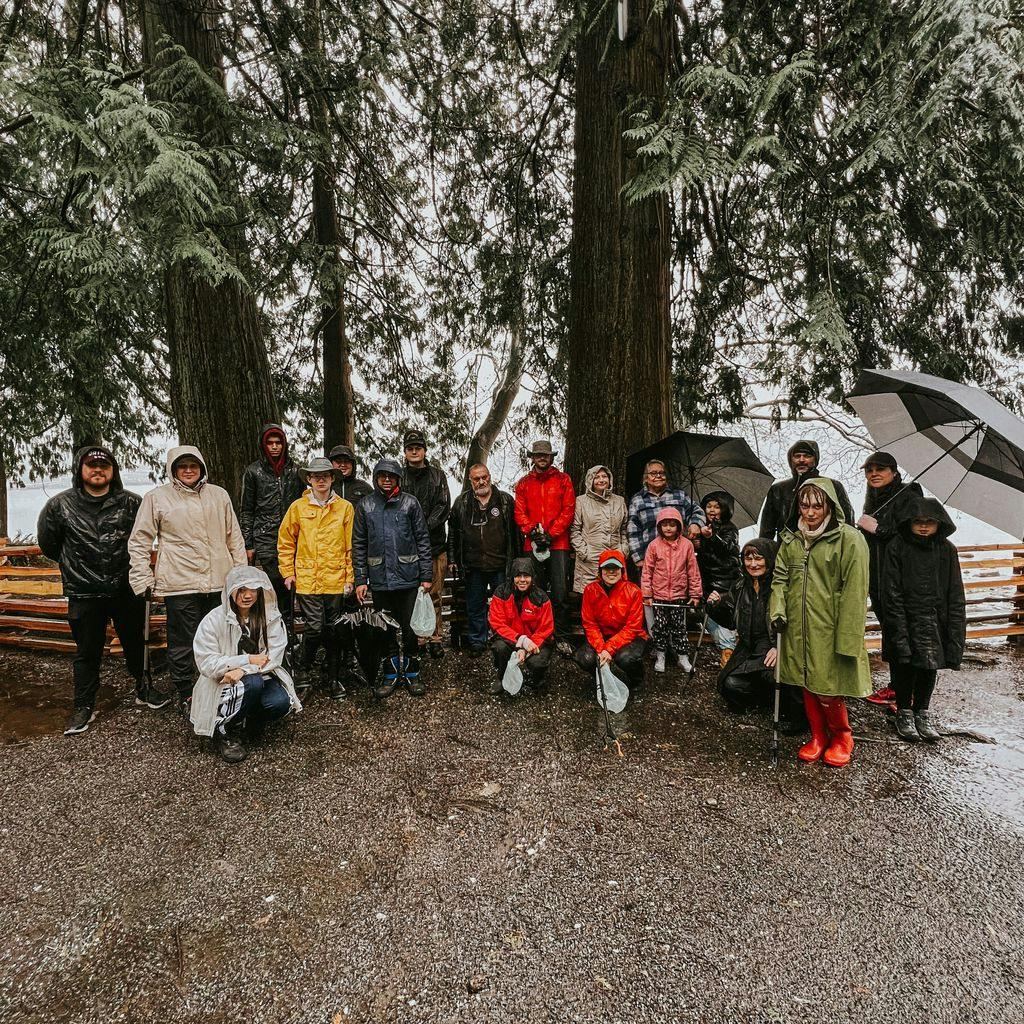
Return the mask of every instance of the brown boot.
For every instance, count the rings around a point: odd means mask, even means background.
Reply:
[[[821,759],[829,743],[829,735],[826,725],[824,708],[818,697],[804,688],[803,692],[804,704],[812,736],[811,740],[798,750],[798,758],[806,762],[815,762]]]
[[[732,656],[733,651],[730,649],[725,649],[721,651],[720,658],[720,669],[724,668]]]
[[[824,762],[833,767],[844,767],[850,762],[854,744],[852,733],[849,723],[846,705],[842,698],[833,698],[824,705],[827,726],[832,738],[831,744],[826,751],[823,758]]]

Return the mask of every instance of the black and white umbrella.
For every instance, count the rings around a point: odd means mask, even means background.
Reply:
[[[1024,422],[984,390],[919,372],[871,369],[863,371],[847,400],[862,420],[879,450],[888,451],[907,472],[940,500],[1018,538],[1024,537]]]

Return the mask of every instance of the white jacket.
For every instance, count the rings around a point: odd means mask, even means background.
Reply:
[[[136,594],[141,595],[150,587],[157,596],[194,593],[212,593],[222,590],[229,568],[247,563],[243,536],[227,491],[206,481],[206,463],[195,446],[180,446],[169,449],[165,473],[170,482],[145,493],[128,544],[130,562],[129,583]],[[184,455],[192,455],[203,465],[203,479],[195,489],[187,488],[172,477],[173,462]],[[155,569],[151,567],[150,558],[154,542],[158,543]]]
[[[291,677],[282,665],[287,643],[286,629],[277,605],[276,595],[266,573],[260,569],[243,564],[231,569],[224,584],[221,606],[208,613],[201,622],[194,637],[193,650],[200,677],[193,690],[190,719],[197,736],[212,736],[217,722],[218,709],[225,686],[221,682],[224,675],[234,668],[249,668],[249,655],[237,653],[242,631],[230,603],[231,595],[241,587],[263,590],[267,622],[267,645],[259,651],[269,656],[267,666],[251,671],[276,676],[285,688],[290,698],[293,712],[302,711],[302,706],[296,695]]]

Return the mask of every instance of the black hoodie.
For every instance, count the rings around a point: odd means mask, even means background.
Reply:
[[[881,622],[883,615],[883,598],[881,581],[882,567],[887,546],[896,533],[899,524],[915,501],[924,496],[921,487],[916,482],[904,483],[901,476],[897,471],[892,482],[885,487],[876,489],[868,487],[865,498],[864,513],[875,518],[878,525],[875,533],[862,532],[868,545],[870,557],[870,575],[869,590],[872,609]]]
[[[739,531],[732,522],[733,508],[733,498],[727,491],[718,490],[705,495],[700,502],[706,513],[708,501],[717,501],[721,509],[721,521],[713,524],[709,518],[707,524],[713,532],[710,537],[700,536],[695,542],[697,557],[705,598],[714,590],[725,596],[740,577]]]
[[[37,525],[37,541],[44,555],[59,563],[65,596],[72,598],[131,595],[128,579],[129,562],[127,544],[141,501],[138,495],[123,488],[118,464],[112,453],[102,445],[90,445],[79,449],[74,459],[73,486],[49,499],[40,513]],[[86,453],[99,450],[111,460],[114,470],[109,490],[104,496],[93,496],[85,490],[82,479],[82,463]]]
[[[966,636],[966,603],[957,550],[949,538],[956,528],[941,503],[932,498],[919,498],[904,509],[898,524],[897,535],[887,546],[882,573],[884,659],[927,669],[958,669],[961,665]],[[917,537],[910,527],[915,517],[935,519],[939,524],[938,532],[930,538]]]
[[[729,624],[737,631],[737,645],[718,678],[723,681],[729,674],[745,674],[764,670],[764,656],[774,644],[774,637],[769,620],[769,606],[777,549],[775,542],[764,538],[754,538],[743,546],[743,552],[752,549],[758,551],[766,560],[766,570],[755,591],[753,579],[743,566],[740,577],[722,603],[732,619]]]

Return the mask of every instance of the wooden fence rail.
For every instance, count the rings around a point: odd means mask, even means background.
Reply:
[[[9,565],[11,558],[41,559],[39,548],[31,545],[9,545],[0,537],[0,646],[67,653],[76,650],[67,621],[67,603],[62,593],[59,571],[55,565]],[[970,613],[968,617],[968,640],[1005,637],[1010,643],[1024,643],[1024,551],[1019,544],[969,545],[958,548]],[[452,646],[463,647],[466,641],[466,620],[461,579],[449,577],[442,601],[442,618],[450,624]],[[166,620],[161,601],[155,600],[151,621],[151,642],[154,648],[164,648]],[[872,615],[867,622],[866,645],[870,652],[880,649],[879,625]],[[120,645],[112,628],[107,629],[107,652],[121,655]],[[1012,552],[1011,558],[976,557],[998,552]],[[999,575],[997,570],[1011,568],[1011,575]]]

